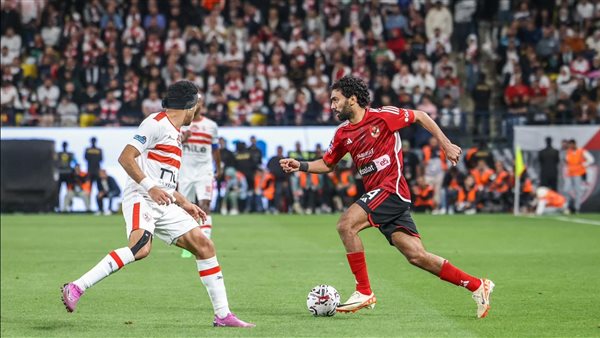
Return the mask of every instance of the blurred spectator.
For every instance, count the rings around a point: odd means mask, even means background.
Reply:
[[[565,185],[564,189],[570,200],[570,204],[574,212],[578,213],[580,210],[585,186],[584,186],[587,176],[587,167],[594,162],[594,159],[588,151],[582,148],[578,148],[575,140],[571,139],[568,143],[565,159],[566,166]]]
[[[57,107],[57,115],[59,118],[60,126],[67,127],[73,127],[78,125],[78,119],[79,109],[77,105],[71,100],[67,97],[63,97]]]
[[[90,181],[94,183],[98,180],[101,164],[103,160],[103,153],[101,148],[97,147],[97,140],[95,136],[90,139],[90,146],[85,149],[84,157],[87,162],[87,168]]]
[[[267,164],[267,167],[270,173],[274,176],[275,182],[275,187],[274,200],[277,205],[275,205],[275,209],[271,211],[276,212],[283,211],[285,206],[289,204],[293,200],[290,189],[289,184],[289,180],[288,175],[284,173],[279,163],[280,160],[284,158],[283,153],[283,147],[278,146],[276,155],[270,158]]]
[[[434,194],[434,189],[432,185],[428,184],[423,176],[417,177],[416,184],[412,188],[412,193],[414,200],[413,205],[414,205],[413,209],[417,212],[425,212],[423,211],[431,212],[436,206],[433,196]]]
[[[553,190],[546,187],[538,187],[536,191],[536,198],[534,202],[536,209],[535,211],[536,215],[540,215],[558,213],[568,213],[568,205],[567,200],[564,196]]]
[[[540,165],[541,172],[540,175],[540,186],[547,187],[554,190],[558,190],[558,167],[560,163],[559,151],[552,147],[552,138],[548,136],[545,140],[546,144],[545,148],[539,151],[538,158]]]
[[[113,177],[108,175],[104,169],[100,169],[98,174],[98,178],[96,182],[98,193],[96,197],[98,208],[97,214],[103,213],[105,215],[110,215],[114,212],[112,206],[113,199],[120,196],[121,192],[120,188],[116,181]],[[105,205],[104,199],[108,198],[108,209]]]
[[[161,111],[163,109],[162,105],[162,101],[159,97],[157,91],[154,91],[150,92],[149,97],[145,99],[142,103],[142,111],[145,117],[153,113]]]
[[[88,176],[86,172],[82,171],[78,164],[74,167],[70,178],[67,183],[67,192],[65,196],[62,211],[64,212],[71,211],[73,198],[77,197],[82,199],[85,205],[85,211],[88,212],[90,211],[90,202],[91,184]]]
[[[423,172],[425,182],[431,186],[433,190],[433,197],[434,205],[437,207],[446,208],[442,200],[442,188],[445,172],[448,168],[445,154],[439,145],[438,141],[435,137],[431,137],[427,145],[423,146],[422,150],[423,154],[423,159],[422,163],[424,168]]]

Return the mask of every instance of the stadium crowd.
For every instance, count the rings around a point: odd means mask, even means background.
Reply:
[[[429,142],[421,148],[411,148],[409,141],[403,141],[403,174],[411,189],[413,209],[418,212],[441,214],[492,212],[509,212],[513,210],[515,189],[519,189],[519,207],[522,212],[534,212],[544,200],[544,207],[566,212],[570,210],[579,211],[586,169],[594,160],[573,141],[563,140],[560,149],[554,149],[551,138],[546,140],[547,146],[538,153],[539,170],[529,176],[527,167],[519,179],[520,187],[515,186],[515,172],[512,158],[489,148],[485,142],[465,150],[463,158],[457,166],[451,166],[434,138],[430,138]],[[324,150],[319,144],[314,150],[303,150],[300,142],[296,142],[294,150],[286,150],[279,146],[275,156],[265,159],[255,137],[251,137],[248,143],[237,141],[232,149],[228,149],[226,139],[219,138],[223,175],[215,180],[213,211],[226,215],[237,215],[241,213],[282,213],[317,214],[343,211],[365,193],[362,183],[362,178],[348,155],[329,174],[311,174],[304,172],[289,174],[284,173],[279,163],[280,159],[289,157],[301,160],[314,160],[322,157]],[[115,179],[102,168],[102,150],[96,146],[96,139],[92,137],[90,146],[86,149],[83,157],[87,163],[87,172],[82,170],[82,165],[64,142],[62,151],[57,154],[57,170],[59,174],[59,191],[66,184],[66,191],[62,205],[57,200],[57,210],[65,212],[71,210],[73,198],[82,198],[87,211],[95,210],[99,214],[111,214],[119,207],[112,201],[120,196],[121,191]],[[96,208],[92,208],[91,197],[96,192]],[[104,203],[108,198],[108,206]]]
[[[489,135],[490,119],[503,122],[499,132],[509,140],[512,126],[522,124],[566,124],[599,122],[598,79],[600,75],[600,2],[588,0],[566,1],[456,0],[343,1],[339,0],[284,1],[136,0],[46,0],[30,1],[2,0],[1,20],[2,125],[27,126],[102,126],[136,125],[148,114],[161,109],[161,97],[169,84],[180,79],[193,80],[205,93],[208,115],[220,125],[297,125],[336,124],[329,107],[328,85],[347,74],[359,75],[369,83],[373,106],[396,105],[426,111],[451,134],[460,135],[470,125],[474,134]],[[428,135],[403,135],[418,147],[427,143]]]

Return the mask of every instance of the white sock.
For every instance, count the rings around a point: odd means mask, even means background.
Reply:
[[[96,284],[111,274],[117,271],[125,265],[129,264],[135,260],[133,253],[128,247],[122,247],[124,248],[117,249],[111,252],[106,256],[94,267],[74,282],[78,287],[84,290]]]
[[[212,222],[212,216],[208,215],[206,220],[200,227],[205,236],[210,239],[211,238],[212,228],[213,223]]]
[[[222,273],[215,255],[215,257],[203,260],[197,260],[197,265],[200,276],[201,279],[206,288],[213,306],[215,314],[220,318],[225,318],[230,312]]]

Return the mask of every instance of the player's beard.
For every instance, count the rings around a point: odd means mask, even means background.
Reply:
[[[348,102],[346,102],[342,108],[341,111],[335,111],[336,115],[340,121],[345,121],[350,119],[353,115],[352,110]]]
[[[186,110],[186,114],[183,123],[184,126],[189,126],[193,120],[195,116],[196,110]]]

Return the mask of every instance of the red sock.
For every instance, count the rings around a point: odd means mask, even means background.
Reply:
[[[353,253],[348,253],[347,258],[352,272],[355,276],[356,282],[356,290],[365,295],[371,295],[372,293],[369,280],[364,252],[357,252]]]
[[[447,281],[458,286],[464,287],[473,292],[477,290],[481,284],[481,280],[466,273],[451,264],[449,261],[445,260],[443,264],[439,275],[440,279]]]

